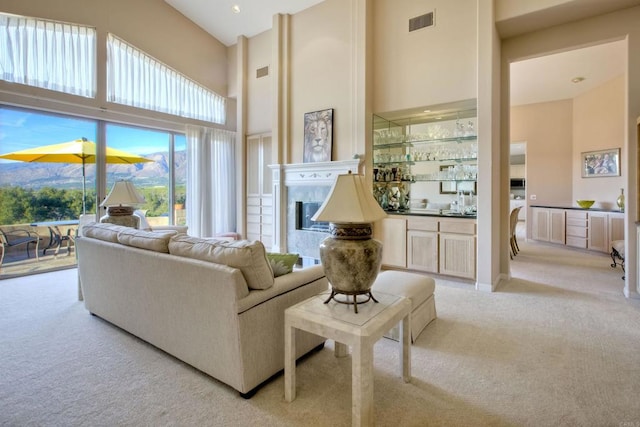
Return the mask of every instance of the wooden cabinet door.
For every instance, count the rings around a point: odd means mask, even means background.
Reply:
[[[549,210],[541,208],[532,208],[532,236],[533,240],[545,241],[549,241],[550,237],[549,218]]]
[[[475,236],[456,234],[440,233],[439,241],[440,249],[439,272],[442,274],[471,279],[475,279],[476,251],[476,240]]]
[[[608,218],[609,244],[606,252],[610,252],[611,242],[618,240],[625,240],[625,232],[624,225],[625,227],[624,218],[624,213],[609,213]]]
[[[565,244],[565,211],[561,209],[549,209],[549,242],[556,243]]]
[[[438,273],[438,233],[433,231],[407,230],[407,268],[428,272]]]
[[[593,212],[588,214],[589,221],[588,244],[588,249],[603,252],[609,252],[608,223],[608,213]]]
[[[382,264],[386,266],[403,268],[407,267],[407,259],[406,255],[407,241],[406,219],[399,218],[388,217],[374,223],[374,238],[381,241],[383,245]]]

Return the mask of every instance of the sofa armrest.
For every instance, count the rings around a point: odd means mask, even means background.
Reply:
[[[291,291],[300,287],[305,286],[318,281],[325,281],[328,289],[328,283],[322,265],[315,265],[301,269],[294,269],[292,273],[287,274],[275,278],[273,287],[263,290],[250,290],[249,295],[239,300],[238,301],[238,313],[241,313],[268,300]]]

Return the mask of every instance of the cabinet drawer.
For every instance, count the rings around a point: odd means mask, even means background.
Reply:
[[[263,214],[261,218],[262,218],[262,222],[263,226],[268,226],[272,225],[272,215],[267,215]]]
[[[580,219],[567,217],[566,220],[566,225],[569,226],[583,227],[587,228],[587,222],[586,218],[584,219]]]
[[[259,206],[249,205],[247,207],[247,215],[260,215],[261,211],[261,209]]]
[[[476,235],[476,226],[475,222],[460,220],[456,220],[452,221],[440,221],[440,233],[452,233],[461,234]]]
[[[566,218],[569,219],[585,220],[586,222],[587,216],[587,212],[577,211],[571,210],[567,210],[566,213]]]
[[[261,202],[260,197],[252,196],[248,196],[247,199],[247,206],[260,206],[261,204]]]
[[[567,225],[566,228],[567,242],[569,237],[569,236],[576,237],[586,238],[587,236],[587,228],[583,226],[582,227],[578,226]]]
[[[566,240],[566,245],[578,248],[586,249],[587,247],[587,239],[583,237],[575,237],[567,235]]]
[[[430,231],[438,231],[438,220],[431,218],[409,217],[407,220],[407,229],[411,230]]]
[[[261,233],[261,226],[259,222],[257,223],[247,223],[247,234],[258,235]]]

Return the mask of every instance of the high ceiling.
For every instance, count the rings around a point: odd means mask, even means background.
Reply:
[[[626,44],[622,41],[617,41],[540,57],[517,62],[511,63],[510,86],[510,97],[512,106],[574,98],[599,86],[606,82],[624,74],[626,59]],[[572,80],[576,78],[584,78],[575,84]]]
[[[261,33],[271,28],[273,16],[278,13],[293,14],[322,2],[324,0],[164,0],[169,4],[228,47],[236,43],[239,35],[251,37]],[[233,11],[234,6],[239,7],[239,13]]]
[[[511,71],[511,105],[519,105],[573,98],[602,84],[624,73],[626,54],[624,42],[615,42],[513,63]],[[324,0],[164,0],[169,4],[224,44],[230,46],[236,43],[239,35],[251,37],[268,30],[272,27],[272,16],[278,13],[294,14],[322,2]],[[599,2],[609,1],[609,6],[618,8],[638,3],[638,0],[591,0],[584,1],[602,6]],[[583,81],[577,84],[570,81],[575,77],[585,77]],[[240,8],[240,13],[235,13],[232,8],[236,5]]]

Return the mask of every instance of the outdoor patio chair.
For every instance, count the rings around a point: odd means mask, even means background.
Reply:
[[[35,252],[36,258],[39,262],[38,250],[40,239],[37,233],[22,229],[16,229],[9,232],[6,232],[0,228],[0,241],[1,245],[0,266],[1,267],[7,248],[24,244],[26,247],[27,256],[29,259],[29,246],[31,243],[35,243]]]

